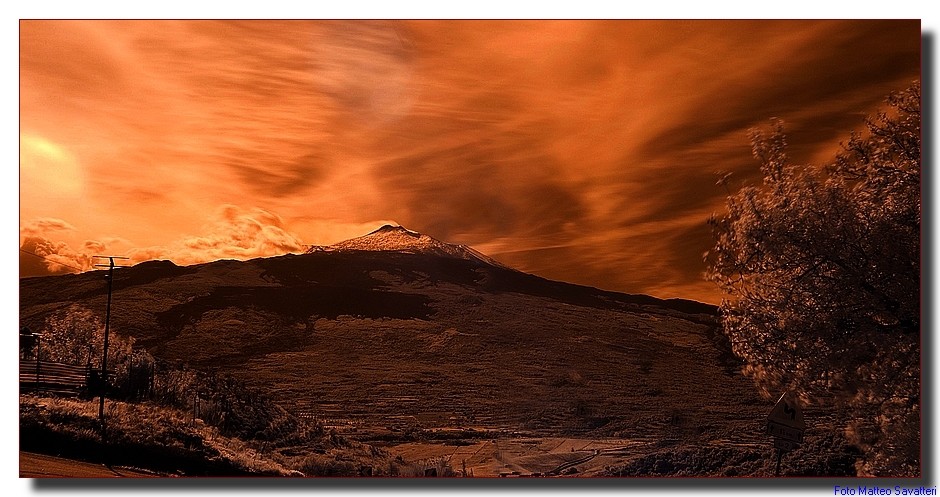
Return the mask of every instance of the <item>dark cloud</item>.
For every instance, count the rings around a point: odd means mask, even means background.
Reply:
[[[446,239],[470,233],[484,233],[490,236],[518,236],[524,238],[543,233],[556,238],[563,232],[566,224],[580,222],[587,213],[581,197],[561,180],[562,166],[554,157],[543,152],[544,147],[532,130],[538,128],[518,129],[504,133],[498,130],[498,119],[487,125],[485,120],[474,124],[442,123],[439,129],[452,129],[451,133],[437,142],[432,141],[421,151],[381,164],[376,174],[386,203],[391,209],[388,215],[404,224]],[[436,143],[455,142],[455,147],[439,147]]]
[[[734,172],[732,185],[754,179],[758,169],[749,149],[748,130],[778,116],[790,121],[793,157],[805,161],[834,146],[901,81],[918,76],[920,31],[916,22],[838,21],[611,21],[590,23],[450,23],[445,30],[424,22],[408,26],[416,48],[421,98],[399,125],[378,140],[375,150],[397,156],[374,169],[386,215],[432,235],[493,244],[506,261],[552,277],[621,290],[675,295],[676,288],[693,292],[692,298],[717,300],[702,277],[702,254],[712,242],[705,220],[722,206],[726,191],[715,184],[721,173]],[[533,41],[527,31],[557,35],[550,44]]]
[[[83,243],[83,248],[85,252],[91,252],[97,254],[104,254],[107,250],[107,245],[103,242],[92,240],[88,240]]]
[[[280,197],[292,195],[317,184],[326,177],[331,165],[325,155],[317,153],[309,153],[295,159],[289,160],[275,160],[258,158],[252,163],[242,163],[234,162],[229,165],[248,187],[260,193],[275,197]]]
[[[804,120],[801,127],[806,130],[808,141],[794,140],[796,147],[811,147],[837,133],[843,134],[847,131],[839,126],[882,101],[885,95],[918,76],[920,59],[920,23],[916,21],[820,21],[808,24],[804,21],[780,22],[757,26],[764,38],[735,36],[739,43],[716,55],[717,61],[691,61],[683,71],[693,75],[703,73],[702,63],[717,63],[728,71],[717,79],[698,89],[692,105],[663,131],[649,138],[639,151],[641,157],[668,154],[701,144],[730,130],[747,128],[773,117],[799,116]],[[776,55],[773,51],[774,38],[798,29],[813,33],[793,43],[782,43],[789,53]],[[753,62],[754,67],[738,66],[749,50],[768,56]]]
[[[117,184],[110,180],[104,180],[99,183],[100,188],[108,188],[110,193],[117,197],[121,197],[124,202],[133,202],[139,204],[164,205],[172,200],[169,192],[162,190],[157,187],[135,187],[127,188],[119,183]]]
[[[716,185],[718,178],[717,167],[721,165],[728,166],[727,162],[717,162],[714,170],[700,167],[688,168],[683,161],[676,161],[675,166],[666,166],[632,174],[632,184],[641,192],[640,197],[634,193],[624,192],[618,200],[620,213],[619,226],[628,227],[634,224],[662,222],[685,216],[692,212],[707,212],[726,192]]]
[[[506,233],[510,231],[512,220],[516,214],[512,201],[510,188],[502,179],[500,171],[494,163],[480,159],[474,150],[467,148],[460,150],[443,150],[438,153],[400,159],[385,164],[380,178],[382,193],[389,209],[387,216],[398,219],[405,225],[431,233],[446,239],[456,233],[481,230],[489,232]]]
[[[711,285],[703,282],[704,270],[703,258],[706,251],[713,246],[711,230],[705,219],[682,228],[677,229],[662,239],[659,244],[661,257],[665,267],[672,270],[669,281],[648,282],[650,287],[658,286],[661,292],[668,292],[667,288],[674,286],[679,288],[696,287],[704,289]],[[672,297],[682,296],[680,293],[673,293]],[[701,293],[694,298],[703,298]]]
[[[496,252],[491,255],[499,261],[510,266],[526,272],[534,273],[546,278],[578,284],[603,288],[613,288],[615,283],[622,284],[625,277],[618,277],[609,270],[590,263],[592,259],[590,252],[586,252],[583,246],[576,246],[567,245],[561,246],[542,247],[505,252]],[[562,265],[557,264],[560,259],[570,263]]]

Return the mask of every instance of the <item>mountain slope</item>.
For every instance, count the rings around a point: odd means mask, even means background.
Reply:
[[[244,261],[222,261],[186,267],[156,260],[116,272],[111,330],[135,337],[139,344],[161,358],[229,372],[276,397],[286,408],[326,418],[393,428],[466,426],[556,434],[584,433],[655,440],[690,439],[735,439],[748,444],[760,431],[740,428],[767,414],[749,382],[738,374],[722,335],[717,332],[715,307],[695,302],[618,293],[548,280],[503,267],[468,251],[401,228],[383,227],[372,234],[308,253]],[[105,316],[106,285],[101,271],[84,274],[21,280],[21,322],[40,331],[46,318],[75,304]]]
[[[412,231],[400,226],[385,225],[380,228],[366,235],[341,242],[331,246],[312,246],[306,253],[329,251],[377,251],[413,253],[419,253],[481,262],[490,265],[510,269],[506,266],[465,245],[456,245],[442,242],[427,235]]]

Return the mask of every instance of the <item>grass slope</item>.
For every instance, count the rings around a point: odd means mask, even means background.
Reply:
[[[165,262],[152,262],[122,270],[116,275],[112,330],[135,337],[148,351],[163,359],[227,373],[264,392],[288,411],[316,417],[364,441],[388,440],[406,432],[421,433],[444,427],[526,433],[539,436],[617,437],[636,441],[650,458],[664,450],[683,460],[682,448],[724,446],[747,451],[767,443],[762,427],[772,402],[760,398],[748,379],[741,376],[726,339],[718,332],[715,307],[700,303],[610,292],[548,280],[475,261],[396,252],[341,251],[284,256],[243,262],[226,261],[181,268]],[[100,272],[80,275],[21,280],[21,321],[39,331],[46,316],[75,302],[103,314],[106,295]],[[633,462],[640,473],[660,474],[648,464]]]

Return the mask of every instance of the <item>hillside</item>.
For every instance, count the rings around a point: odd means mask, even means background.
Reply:
[[[768,406],[739,373],[723,336],[717,332],[715,307],[697,302],[618,293],[543,279],[505,267],[465,247],[447,244],[402,228],[384,227],[372,234],[330,247],[315,247],[306,254],[180,267],[166,261],[151,261],[115,272],[111,330],[132,337],[155,356],[194,367],[227,372],[274,397],[286,409],[355,431],[364,439],[414,429],[469,428],[550,436],[618,437],[652,444],[725,443],[748,445],[765,442],[762,429]],[[107,290],[103,271],[21,280],[21,323],[40,331],[46,318],[76,303],[104,317]]]

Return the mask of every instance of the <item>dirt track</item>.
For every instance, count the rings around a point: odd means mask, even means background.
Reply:
[[[406,443],[388,448],[392,453],[413,461],[434,461],[438,458],[444,459],[456,470],[466,468],[478,477],[556,475],[576,466],[578,476],[600,475],[606,466],[621,463],[628,457],[635,454],[644,444],[629,440],[615,439],[594,440],[574,438],[515,438],[480,441],[476,444],[456,447],[443,444],[423,443]]]
[[[19,461],[19,477],[24,478],[149,478],[159,476],[154,474],[115,466],[110,468],[102,464],[97,464],[26,452],[20,452]]]

